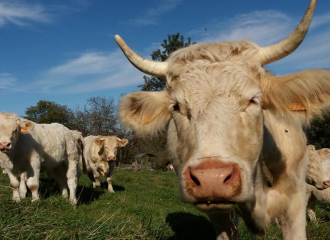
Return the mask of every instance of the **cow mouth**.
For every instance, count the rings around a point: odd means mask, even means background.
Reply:
[[[0,149],[0,151],[4,153],[9,151],[9,149]]]
[[[227,201],[206,201],[202,202],[197,202],[192,204],[199,210],[205,212],[224,212],[231,210],[235,207],[236,203],[237,202]]]

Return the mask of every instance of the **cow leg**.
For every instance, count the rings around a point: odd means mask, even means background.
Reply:
[[[38,193],[39,188],[39,184],[40,166],[38,165],[33,166],[35,167],[30,166],[27,171],[27,179],[26,183],[32,194],[32,202],[38,201],[39,199],[39,191]]]
[[[108,192],[113,193],[114,193],[114,190],[112,184],[112,176],[115,165],[115,161],[110,161],[109,164],[109,172],[107,174],[108,190]]]
[[[101,185],[99,180],[100,176],[99,172],[95,169],[92,168],[93,180],[94,178],[93,184],[93,188],[101,188]]]
[[[26,196],[27,191],[26,184],[26,172],[22,173],[21,172],[20,178],[19,193],[21,199],[24,199]]]
[[[67,177],[67,183],[70,193],[70,200],[71,204],[75,205],[77,204],[76,193],[77,188],[78,184],[78,161],[73,160],[69,158],[68,164]]]
[[[306,193],[305,187],[302,187],[303,189],[296,193],[292,194],[288,203],[287,207],[282,214],[279,215],[278,220],[280,227],[282,231],[283,237],[284,240],[306,240],[306,228],[305,230],[306,222],[306,196],[305,191]]]
[[[19,187],[20,183],[19,179],[19,175],[14,175],[11,171],[7,171],[7,173],[9,177],[10,181],[10,185],[12,189],[13,193],[13,198],[12,198],[15,202],[19,202],[20,200]]]
[[[316,198],[312,193],[308,201],[307,206],[307,214],[310,220],[312,221],[316,221],[316,219],[315,208],[317,199]]]
[[[216,233],[217,240],[224,240],[239,239],[238,224],[239,217],[237,213],[236,215],[234,210],[230,212],[218,213],[207,214],[210,219],[215,229]]]

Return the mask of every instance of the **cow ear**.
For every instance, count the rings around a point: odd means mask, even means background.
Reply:
[[[266,109],[275,109],[286,115],[290,115],[302,120],[302,123],[309,125],[310,121],[316,117],[321,117],[323,113],[324,113],[330,109],[330,71],[326,70],[308,70],[281,76],[274,76],[266,75],[262,80],[260,85],[262,92],[262,106]]]
[[[330,149],[326,148],[325,148],[318,150],[318,152],[319,156],[323,159],[328,156],[329,152],[330,154]]]
[[[171,114],[168,109],[169,95],[168,91],[163,91],[159,92],[135,92],[125,95],[121,100],[119,106],[119,118],[122,123],[128,127],[132,128],[134,132],[140,135],[154,135],[162,130],[166,127],[168,123],[171,118]]]
[[[105,139],[103,138],[97,137],[94,141],[97,145],[102,146],[104,145]]]
[[[117,138],[117,144],[119,147],[123,147],[127,145],[128,144],[128,140],[127,139],[123,139]]]
[[[33,122],[26,120],[22,120],[21,122],[20,120],[19,126],[20,124],[21,131],[22,133],[26,133],[33,129],[35,125]]]

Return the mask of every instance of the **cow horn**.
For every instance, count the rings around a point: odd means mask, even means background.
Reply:
[[[275,44],[268,46],[260,48],[258,55],[258,59],[262,65],[265,65],[283,58],[290,54],[300,45],[304,38],[309,28],[313,15],[317,1],[318,0],[311,0],[311,1],[305,14],[301,21],[294,31],[285,39]]]
[[[165,62],[161,62],[151,61],[142,57],[133,51],[125,42],[119,35],[115,35],[115,39],[117,43],[127,58],[136,68],[145,73],[148,74],[159,77],[165,77],[167,67],[167,63]]]

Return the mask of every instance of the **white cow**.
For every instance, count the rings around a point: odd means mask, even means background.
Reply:
[[[193,204],[200,210],[208,214],[215,228],[218,239],[228,239],[237,234],[235,223],[235,207],[239,207],[242,216],[247,226],[256,234],[265,234],[272,220],[278,219],[285,240],[306,239],[306,185],[305,180],[307,167],[306,140],[302,127],[330,107],[330,71],[322,70],[311,70],[279,76],[266,71],[263,66],[281,59],[292,53],[302,42],[308,30],[316,4],[316,0],[312,0],[302,20],[294,31],[285,39],[271,46],[260,47],[248,41],[205,43],[195,44],[172,53],[165,62],[153,62],[138,55],[128,46],[120,36],[115,36],[117,43],[131,63],[140,70],[148,74],[166,79],[166,88],[160,92],[135,92],[125,95],[121,100],[119,108],[119,116],[122,123],[141,135],[154,135],[168,126],[168,147],[180,184],[180,197],[182,201]],[[262,162],[262,158],[273,177],[273,185],[268,187],[263,179]]]
[[[72,132],[61,124],[54,123],[52,124],[37,124],[31,121],[24,119],[13,113],[0,112],[0,154],[2,161],[2,165],[8,174],[13,192],[13,200],[18,201],[26,195],[26,184],[32,192],[32,201],[39,200],[39,195],[38,191],[39,185],[39,178],[40,172],[45,172],[52,176],[57,182],[63,196],[68,196],[68,187],[70,192],[70,200],[72,204],[76,205],[77,201],[76,196],[76,190],[78,182],[78,164],[79,156]]]
[[[93,183],[94,188],[101,186],[99,181],[100,173],[104,176],[107,176],[108,187],[108,191],[113,193],[114,192],[112,184],[112,176],[115,164],[117,149],[119,147],[123,147],[127,145],[128,141],[127,139],[121,139],[115,136],[89,136],[84,139],[85,143],[84,154],[85,159],[87,168],[88,175]]]
[[[316,151],[313,145],[308,146],[309,155],[309,159],[306,182],[308,183],[307,188],[307,214],[311,220],[316,220],[315,209],[316,201],[322,201],[320,202],[330,203],[330,159],[330,149],[324,148]]]

